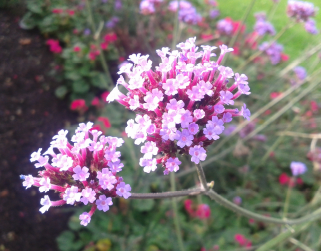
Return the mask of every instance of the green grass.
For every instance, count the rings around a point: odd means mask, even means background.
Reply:
[[[284,45],[284,52],[290,56],[290,60],[297,58],[306,48],[310,48],[315,45],[321,42],[320,35],[311,35],[305,31],[303,23],[299,23],[285,32],[278,42]],[[235,20],[240,20],[243,16],[248,6],[252,0],[218,0],[218,7],[221,13],[222,18],[228,16]],[[287,17],[286,12],[287,0],[280,0],[274,15],[272,19],[270,20],[274,26],[277,33],[289,22],[289,18]],[[255,22],[254,13],[264,11],[267,13],[270,11],[273,5],[273,0],[256,0],[256,1],[246,21],[247,29],[248,31],[252,30]],[[317,13],[315,19],[317,23],[317,26],[320,30],[321,26],[321,13]],[[321,0],[310,0],[317,8],[321,8]]]

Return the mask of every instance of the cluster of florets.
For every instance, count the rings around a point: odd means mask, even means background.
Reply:
[[[266,20],[266,16],[265,13],[257,13],[255,14],[256,22],[254,26],[254,30],[258,33],[258,35],[262,36],[266,34],[269,34],[273,36],[275,35],[275,31],[274,27],[271,23]]]
[[[279,63],[281,61],[282,57],[283,47],[282,45],[275,42],[272,43],[268,42],[264,42],[259,46],[259,50],[262,51],[264,51],[269,58],[271,63],[272,64],[274,65]]]
[[[290,0],[289,2],[288,0],[287,12],[288,16],[296,19],[296,21],[305,23],[305,27],[306,31],[312,34],[317,34],[318,32],[317,27],[316,29],[316,24],[315,20],[311,18],[311,17],[315,16],[316,10],[313,3],[300,1]]]
[[[202,20],[202,16],[198,13],[196,9],[190,2],[183,0],[179,1],[171,1],[169,4],[168,9],[173,12],[177,12],[178,9],[179,13],[178,11],[178,17],[180,21],[190,24],[196,24]]]
[[[135,120],[130,119],[125,130],[128,136],[134,139],[137,145],[145,142],[140,151],[145,155],[139,161],[145,172],[155,171],[157,164],[162,164],[165,169],[164,174],[178,170],[181,163],[176,154],[189,154],[193,162],[197,164],[206,158],[206,147],[212,144],[224,130],[224,123],[232,122],[232,117],[239,116],[249,119],[250,112],[244,103],[241,110],[235,109],[228,109],[224,106],[234,105],[234,100],[242,94],[250,94],[246,75],[234,74],[233,70],[220,64],[225,54],[234,50],[224,45],[220,45],[221,53],[217,61],[209,61],[216,54],[210,53],[217,47],[202,46],[203,51],[198,52],[199,48],[195,46],[195,38],[190,38],[186,42],[176,45],[181,51],[175,50],[171,52],[168,47],[156,51],[163,61],[157,66],[155,71],[151,71],[152,63],[148,56],[132,55],[128,59],[134,63],[129,63],[120,68],[119,74],[126,73],[128,80],[128,84],[121,75],[115,88],[109,95],[107,101],[116,100],[123,105],[137,113]],[[118,90],[118,85],[122,85],[129,91],[126,96]],[[235,80],[231,87],[227,86],[233,75]],[[164,157],[152,158],[161,153]]]
[[[307,73],[305,68],[301,66],[297,66],[293,68],[293,70],[297,78],[302,81],[303,80],[307,77]]]
[[[233,24],[230,19],[222,19],[218,21],[216,27],[218,32],[222,35],[227,35],[227,36],[232,34],[233,30],[234,29]]]
[[[130,185],[124,183],[122,178],[116,174],[122,170],[123,165],[118,158],[122,155],[115,149],[122,145],[124,141],[121,138],[101,136],[101,132],[96,130],[91,130],[93,123],[89,122],[87,124],[81,123],[76,130],[75,134],[71,139],[74,145],[71,145],[66,137],[68,130],[59,130],[58,135],[54,136],[50,147],[45,153],[41,154],[41,148],[36,152],[32,153],[30,161],[33,162],[38,161],[35,165],[36,169],[44,166],[45,170],[39,172],[39,177],[34,177],[31,175],[21,176],[24,180],[23,185],[27,188],[34,186],[39,187],[39,192],[47,192],[50,190],[54,190],[60,193],[61,200],[55,201],[51,201],[47,194],[41,201],[41,206],[40,211],[43,213],[48,210],[51,206],[60,206],[65,204],[76,205],[81,203],[93,205],[89,213],[85,212],[80,215],[81,224],[85,226],[90,222],[92,215],[97,208],[106,212],[112,204],[112,198],[118,196],[127,199],[131,194],[131,189]],[[51,164],[49,164],[49,159],[51,155]]]
[[[164,1],[162,0],[142,0],[140,4],[140,12],[144,15],[154,14],[155,12],[155,6],[159,5],[159,4]]]
[[[291,0],[288,1],[287,9],[287,13],[289,17],[293,17],[294,18],[298,21],[307,21],[309,18],[314,16],[316,11],[316,10],[313,3],[301,1]]]

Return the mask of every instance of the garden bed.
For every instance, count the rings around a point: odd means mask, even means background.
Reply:
[[[29,174],[36,175],[37,171],[29,160],[31,153],[40,147],[48,146],[52,137],[60,129],[69,124],[75,123],[76,115],[67,109],[67,101],[58,100],[54,95],[54,90],[59,84],[52,78],[47,76],[53,57],[46,47],[44,40],[35,30],[31,32],[20,29],[18,24],[19,18],[2,11],[0,15],[0,56],[1,60],[0,67],[0,148],[1,157],[0,172],[1,181],[0,186],[0,250],[21,250],[44,251],[57,250],[55,238],[66,226],[69,214],[63,213],[60,208],[54,208],[44,215],[39,212],[41,194],[34,189],[25,190],[19,177],[20,174]]]

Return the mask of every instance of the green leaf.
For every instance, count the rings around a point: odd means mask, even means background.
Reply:
[[[72,83],[72,88],[74,92],[79,93],[86,93],[90,88],[90,86],[83,80],[78,80],[80,81],[76,81]]]
[[[39,6],[39,4],[35,2],[30,2],[29,0],[27,7],[31,12],[39,14],[42,14],[43,10],[42,9],[40,4]]]
[[[20,28],[27,30],[32,29],[36,27],[36,21],[33,19],[32,14],[33,13],[30,12],[26,13],[20,21],[19,24]]]
[[[76,231],[82,228],[81,224],[80,226],[80,221],[78,217],[75,215],[73,215],[70,219],[68,223],[69,228]]]
[[[75,71],[70,71],[72,72],[66,72],[65,77],[68,79],[72,80],[76,81],[74,80],[79,80],[81,77],[79,73]]]
[[[61,99],[65,97],[65,96],[68,92],[68,90],[66,86],[60,86],[55,90],[55,94],[58,98],[62,98]]]
[[[57,242],[58,246],[61,251],[76,251],[80,249],[83,245],[84,244],[80,241],[74,241],[75,237],[74,233],[70,231],[63,231],[57,238]]]

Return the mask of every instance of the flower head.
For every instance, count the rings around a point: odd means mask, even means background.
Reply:
[[[307,168],[305,164],[301,162],[297,162],[293,161],[290,166],[293,176],[297,176],[303,174],[307,171]]]
[[[129,80],[125,82],[124,77],[120,76],[119,81],[125,86],[132,86],[126,95],[120,93],[117,87],[112,92],[117,93],[115,100],[136,113],[136,118],[128,120],[125,130],[128,136],[133,139],[137,145],[144,143],[140,151],[145,155],[140,160],[140,164],[146,173],[156,170],[157,164],[161,164],[165,169],[164,173],[179,170],[178,154],[189,154],[193,162],[198,163],[206,158],[206,148],[217,140],[224,129],[224,124],[231,122],[234,116],[243,116],[249,120],[250,113],[245,104],[239,113],[237,109],[226,109],[228,105],[234,105],[234,100],[242,94],[250,95],[247,75],[235,73],[230,67],[226,67],[220,64],[225,55],[234,50],[224,45],[220,45],[221,53],[217,61],[210,61],[216,55],[211,52],[217,47],[203,46],[201,52],[195,44],[196,38],[188,38],[185,43],[177,44],[178,50],[170,51],[168,47],[156,51],[161,58],[161,62],[155,71],[151,70],[151,60],[148,61],[149,67],[145,68],[148,56],[143,56],[139,54],[130,56],[129,60],[135,64],[121,69],[120,74],[126,74]],[[174,1],[169,5],[172,12],[177,10],[178,1]],[[180,1],[180,8],[189,8],[190,4],[186,1]],[[232,79],[235,75],[234,81],[229,88],[227,79]],[[140,84],[134,84],[136,80]]]
[[[89,223],[92,215],[96,209],[107,211],[112,204],[111,199],[114,197],[121,196],[127,199],[130,195],[128,185],[124,183],[122,178],[118,174],[122,169],[123,165],[119,159],[121,155],[116,149],[121,146],[124,142],[123,140],[115,137],[108,137],[101,135],[101,132],[92,129],[93,123],[89,122],[87,124],[81,123],[75,132],[71,139],[72,143],[69,143],[66,137],[68,130],[60,130],[53,138],[50,148],[45,152],[46,156],[42,156],[40,148],[37,152],[32,153],[30,160],[32,162],[37,161],[34,166],[37,168],[45,167],[39,173],[39,177],[34,177],[30,175],[21,177],[24,179],[23,184],[27,189],[33,185],[39,187],[40,192],[46,192],[50,190],[54,190],[60,193],[61,200],[55,201],[51,201],[47,194],[41,201],[41,206],[40,211],[43,213],[48,210],[51,206],[60,206],[65,204],[76,205],[84,204],[92,207],[89,213],[86,212],[80,215],[81,224],[85,226]],[[125,189],[119,189],[124,186]],[[121,187],[118,186],[121,182]]]

